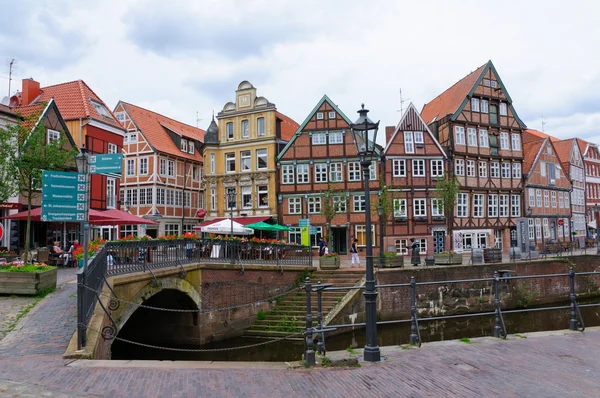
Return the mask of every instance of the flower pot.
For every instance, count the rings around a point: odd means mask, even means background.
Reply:
[[[340,266],[340,258],[336,256],[337,257],[326,257],[324,256],[319,258],[319,265],[321,269],[325,270],[329,270],[338,269]]]
[[[57,268],[53,268],[48,270],[40,272],[0,272],[0,294],[14,294],[37,295],[42,291],[51,288],[56,287],[57,279]]]
[[[463,261],[462,254],[440,253],[434,255],[435,263],[437,265],[458,265],[462,264]]]
[[[385,257],[384,255],[382,264],[382,268],[394,268],[403,267],[403,256]]]
[[[84,264],[84,260],[83,259],[79,259],[78,261],[77,259],[78,268],[83,268]]]

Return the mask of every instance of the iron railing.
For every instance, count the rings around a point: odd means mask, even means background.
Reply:
[[[250,241],[233,241],[209,239],[183,239],[181,240],[159,240],[110,242],[106,244],[107,252],[112,260],[112,265],[108,266],[107,275],[111,276],[194,263],[227,263],[241,265],[242,272],[244,265],[252,264],[285,266],[312,266],[312,252],[309,247],[296,245],[248,242]]]
[[[86,331],[92,316],[98,296],[94,293],[103,289],[107,267],[107,248],[105,246],[100,248],[88,263],[87,267],[80,269],[77,275],[78,285],[77,297],[78,299],[78,349],[86,346]]]
[[[513,276],[509,273],[500,275],[498,271],[494,272],[493,277],[487,278],[418,282],[412,276],[409,283],[376,285],[376,289],[397,288],[410,288],[410,319],[379,321],[376,325],[411,323],[409,341],[411,345],[421,346],[421,339],[419,325],[420,321],[432,321],[476,317],[494,316],[493,337],[505,339],[508,333],[504,320],[504,314],[557,310],[570,310],[569,330],[585,331],[585,324],[579,307],[598,307],[600,303],[585,304],[579,305],[576,299],[576,287],[575,280],[576,276],[600,275],[600,272],[577,272],[571,267],[567,273],[535,275]],[[423,317],[419,318],[417,308],[417,292],[419,286],[434,285],[444,285],[458,283],[479,283],[488,282],[493,284],[491,294],[494,298],[494,311],[468,313],[452,315]],[[569,305],[503,310],[500,289],[500,284],[515,280],[545,278],[566,278],[569,277]],[[324,291],[363,290],[365,286],[336,287],[329,284],[311,284],[309,277],[302,288],[306,291],[306,328],[304,334],[305,353],[304,358],[310,366],[314,365],[314,341],[313,336],[319,336],[317,347],[319,353],[325,355],[325,333],[342,328],[366,327],[366,323],[323,325],[322,318],[321,296]],[[313,316],[311,306],[310,292],[315,292],[317,296],[318,326],[313,327]]]

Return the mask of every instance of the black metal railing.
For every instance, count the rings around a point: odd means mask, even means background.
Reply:
[[[104,285],[107,268],[107,249],[105,245],[99,249],[89,261],[88,266],[81,269],[77,274],[78,284],[77,299],[78,297],[78,349],[86,346],[87,335],[86,331],[92,316],[96,303],[98,297],[96,292],[101,291]]]
[[[106,246],[108,255],[112,261],[107,270],[107,275],[111,276],[200,262],[205,263],[227,263],[240,265],[242,270],[244,265],[255,264],[261,265],[294,266],[312,266],[312,252],[310,247],[286,244],[262,243],[246,241],[205,239],[182,239],[180,240],[160,240],[108,242]]]
[[[585,331],[585,324],[579,307],[599,307],[600,303],[585,304],[579,305],[576,299],[576,287],[575,280],[577,276],[583,276],[600,275],[600,272],[577,272],[571,267],[567,273],[517,276],[513,276],[509,273],[500,274],[496,270],[491,278],[487,278],[418,282],[412,276],[409,283],[376,285],[376,289],[397,288],[410,288],[410,315],[409,319],[378,321],[376,325],[411,323],[409,344],[421,347],[421,340],[419,322],[489,316],[494,318],[493,337],[506,339],[508,332],[502,315],[506,314],[539,311],[562,310],[570,310],[568,329]],[[419,318],[417,308],[418,286],[475,283],[482,282],[492,283],[490,295],[494,297],[493,311],[481,312],[474,312],[452,315],[423,317]],[[499,290],[502,283],[507,283],[511,280],[535,279],[538,278],[569,278],[569,305],[532,308],[512,309],[508,310],[502,309],[502,295]],[[302,288],[307,292],[306,299],[307,320],[304,339],[305,349],[304,357],[309,365],[314,365],[314,341],[313,336],[318,336],[318,351],[324,354],[325,350],[325,333],[342,328],[365,327],[366,323],[323,325],[321,318],[322,311],[320,298],[323,292],[330,291],[338,291],[363,290],[366,286],[335,287],[330,284],[326,285],[319,283],[313,285],[307,277],[305,284]],[[311,326],[313,319],[310,292],[317,293],[317,308],[319,324],[315,327]]]

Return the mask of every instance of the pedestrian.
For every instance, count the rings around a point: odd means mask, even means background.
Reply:
[[[323,256],[324,254],[324,248],[326,245],[326,243],[323,237],[322,236],[319,242],[319,256]]]
[[[355,261],[357,266],[360,266],[360,260],[358,254],[357,246],[358,240],[354,238],[353,244],[352,242],[350,250],[351,256],[351,268],[354,268]]]

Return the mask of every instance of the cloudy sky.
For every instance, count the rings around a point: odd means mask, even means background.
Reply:
[[[331,97],[352,120],[362,101],[371,111],[370,116],[386,125],[395,125],[400,117],[400,88],[406,104],[413,102],[418,109],[468,73],[492,59],[513,100],[516,111],[529,127],[542,130],[542,114],[547,133],[566,138],[574,136],[600,142],[600,1],[505,0],[492,3],[478,0],[365,1],[279,0],[198,0],[194,1],[112,0],[90,2],[73,0],[0,0],[3,17],[0,22],[0,98],[8,93],[8,59],[16,58],[12,93],[21,86],[20,78],[32,77],[44,86],[83,78],[112,109],[122,99],[196,126],[197,111],[202,129],[207,127],[213,110],[218,111],[232,99],[240,81],[251,80],[260,94],[276,104],[279,110],[301,123],[324,93]]]

